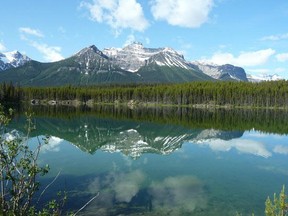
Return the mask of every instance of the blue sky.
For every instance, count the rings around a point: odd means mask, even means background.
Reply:
[[[33,59],[43,62],[56,61],[70,56],[87,46],[94,44],[100,49],[111,47],[122,47],[133,41],[141,42],[146,47],[170,47],[184,54],[186,60],[192,61],[197,60],[213,62],[217,64],[223,64],[228,63],[243,67],[249,75],[263,73],[272,74],[276,73],[288,80],[288,0],[151,0],[40,0],[3,0],[0,5],[0,52],[18,50]]]

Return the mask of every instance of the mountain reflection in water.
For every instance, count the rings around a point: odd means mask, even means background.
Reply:
[[[216,215],[233,215],[237,213],[263,215],[265,198],[287,182],[288,171],[287,166],[288,149],[287,144],[287,113],[283,110],[276,111],[270,110],[212,110],[166,107],[139,109],[132,110],[124,107],[100,106],[93,109],[88,108],[82,109],[70,107],[33,107],[34,117],[37,130],[32,133],[33,137],[46,134],[52,135],[48,144],[41,149],[41,163],[48,163],[52,168],[47,179],[42,180],[44,185],[61,169],[61,174],[57,185],[51,187],[48,197],[55,192],[64,188],[68,191],[68,201],[65,211],[80,209],[86,202],[99,193],[98,197],[81,212],[84,215]],[[16,115],[10,127],[22,131],[25,118],[21,115]],[[32,143],[37,139],[32,138]]]
[[[196,143],[205,140],[213,139],[228,140],[241,137],[245,131],[236,129],[231,131],[226,129],[224,124],[222,128],[216,129],[213,128],[213,118],[217,121],[223,117],[217,118],[208,115],[198,116],[202,114],[202,110],[180,110],[173,108],[163,108],[157,111],[152,109],[148,113],[146,109],[135,110],[137,117],[133,119],[133,111],[126,108],[121,108],[109,107],[110,109],[103,111],[106,107],[99,110],[81,113],[83,115],[76,115],[80,113],[66,113],[68,117],[64,114],[62,118],[57,116],[58,112],[54,110],[54,116],[46,116],[48,112],[35,108],[35,122],[37,129],[34,135],[50,134],[53,138],[50,144],[52,149],[58,139],[63,139],[75,145],[82,150],[93,154],[99,149],[103,151],[112,152],[120,152],[135,159],[146,153],[154,153],[166,155],[180,148],[185,141]],[[16,120],[18,125],[25,120],[21,117]],[[202,125],[199,125],[198,118],[202,118]],[[112,113],[112,116],[104,117]],[[150,113],[155,113],[152,117]],[[192,125],[187,125],[190,121]],[[190,112],[194,115],[189,116]],[[211,128],[204,128],[211,126]]]

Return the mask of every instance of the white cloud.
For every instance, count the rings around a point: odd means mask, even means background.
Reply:
[[[61,47],[55,46],[50,46],[43,42],[38,40],[40,38],[42,38],[45,36],[38,30],[27,27],[20,27],[19,30],[21,34],[20,33],[20,38],[25,41],[27,41],[29,45],[35,48],[41,53],[43,54],[43,57],[46,61],[51,62],[58,61],[64,59],[64,58],[61,54]],[[31,36],[35,36],[39,38],[38,39],[31,39],[30,40]]]
[[[278,54],[277,53],[276,58],[279,62],[283,62],[288,61],[288,53],[280,53],[282,54]]]
[[[281,40],[288,39],[288,33],[286,33],[284,34],[272,35],[263,37],[263,38],[260,39],[264,41],[270,40],[271,41],[276,41]]]
[[[35,41],[29,41],[30,45],[37,49],[39,52],[43,54],[43,58],[48,61],[51,62],[58,61],[64,59],[60,52],[61,52],[61,47],[55,46],[48,46],[47,44],[43,43],[39,43]]]
[[[245,66],[257,66],[265,64],[269,59],[271,56],[275,54],[275,50],[274,50],[270,48],[269,49],[265,49],[256,51],[248,52],[243,52],[238,56],[234,56],[234,55],[230,53],[218,52],[213,55],[210,59],[201,59],[201,61],[213,62],[213,63],[221,65],[226,64],[231,64],[240,66],[244,67]]]
[[[0,42],[0,52],[2,52],[6,50],[6,48],[4,44]]]
[[[23,27],[19,28],[19,31],[22,33],[38,37],[44,37],[44,36],[39,30],[30,28],[28,27]]]
[[[80,7],[87,8],[90,14],[90,18],[94,21],[100,23],[105,23],[112,27],[116,35],[120,34],[121,30],[126,29],[130,29],[138,31],[143,31],[147,28],[149,24],[144,15],[142,7],[136,0],[93,0],[92,4],[91,2],[82,1]]]
[[[151,11],[153,15],[156,20],[163,20],[167,21],[171,25],[184,27],[193,28],[199,27],[208,20],[210,12],[213,6],[213,0],[151,0]]]

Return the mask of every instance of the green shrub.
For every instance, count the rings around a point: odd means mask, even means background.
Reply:
[[[285,188],[284,184],[278,198],[276,192],[274,195],[274,199],[272,202],[269,197],[267,199],[265,203],[265,215],[268,216],[287,216],[288,214],[288,207],[287,196],[285,193]]]

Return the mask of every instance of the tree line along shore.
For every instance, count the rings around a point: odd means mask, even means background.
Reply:
[[[55,104],[73,105],[86,104],[94,105],[99,103],[106,104],[129,104],[133,106],[142,105],[169,105],[203,107],[240,107],[263,108],[288,108],[288,81],[282,80],[280,81],[270,81],[258,83],[242,82],[193,82],[177,84],[126,85],[100,86],[72,86],[72,85],[57,87],[22,87],[8,83],[4,83],[0,84],[0,103],[4,104],[7,103],[12,104],[24,102]]]

